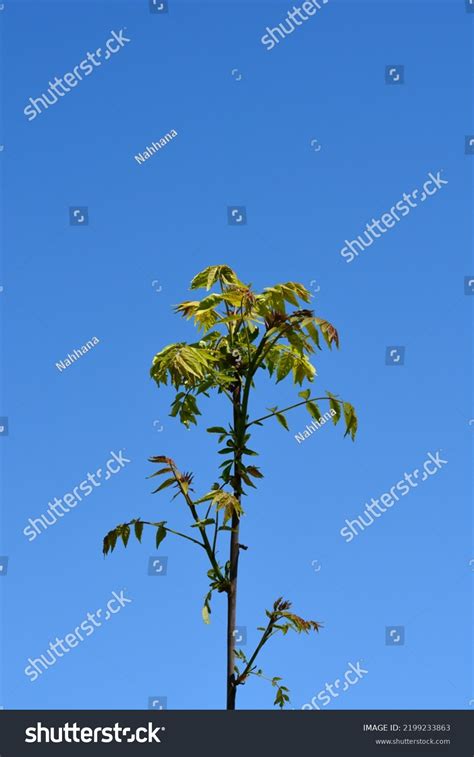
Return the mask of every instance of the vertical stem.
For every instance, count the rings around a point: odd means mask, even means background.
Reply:
[[[239,535],[240,517],[235,511],[232,518],[232,529],[230,543],[230,560],[228,602],[227,629],[227,710],[235,710],[236,688],[234,671],[235,659],[235,638],[237,595],[238,563],[239,557]],[[241,389],[240,384],[233,391],[233,424],[238,441],[237,443],[240,447],[241,424]],[[234,461],[234,496],[241,502],[241,479],[238,467],[242,454],[236,450]]]

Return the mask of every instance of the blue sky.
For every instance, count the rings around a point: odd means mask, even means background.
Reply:
[[[8,574],[1,579],[3,650],[0,705],[11,708],[142,709],[151,697],[164,696],[170,709],[222,708],[225,688],[224,600],[215,596],[211,626],[202,624],[200,610],[207,588],[206,563],[191,545],[167,538],[160,551],[168,557],[167,576],[147,576],[148,561],[155,553],[152,534],[103,560],[102,535],[118,523],[139,516],[185,527],[187,516],[165,494],[151,496],[149,455],[167,454],[195,475],[200,492],[215,480],[216,444],[203,428],[223,419],[221,401],[208,400],[204,424],[188,432],[167,415],[171,392],[158,391],[147,375],[153,355],[168,342],[193,338],[192,328],[172,313],[172,305],[184,299],[191,276],[211,263],[228,263],[257,288],[293,278],[317,290],[313,308],[339,328],[341,351],[317,355],[317,391],[331,390],[352,401],[359,413],[360,431],[354,444],[328,423],[300,445],[293,436],[308,422],[303,410],[293,412],[290,435],[273,422],[254,434],[265,479],[246,504],[241,540],[250,547],[241,560],[238,623],[247,627],[248,651],[255,645],[265,609],[281,594],[293,601],[296,612],[324,623],[320,636],[275,638],[260,660],[268,675],[282,675],[297,709],[360,660],[369,673],[326,708],[467,708],[474,695],[472,659],[472,424],[472,299],[464,294],[464,278],[474,273],[472,257],[472,157],[464,154],[465,135],[474,134],[472,103],[472,22],[463,2],[340,2],[332,0],[270,52],[259,42],[267,27],[282,22],[291,6],[283,3],[187,3],[170,0],[168,14],[151,14],[147,1],[133,2],[8,3],[0,18],[4,43],[2,143],[3,190],[2,319],[3,326],[2,415],[9,418],[9,436],[2,439],[2,554],[9,557]],[[350,264],[339,255],[344,244],[438,170],[449,183]],[[439,450],[449,462],[349,544],[339,535],[344,522]],[[33,683],[24,673],[28,657],[38,657],[57,636],[63,637],[122,589],[133,601]],[[24,525],[121,450],[132,461],[32,543],[23,534]],[[37,97],[121,28],[131,41],[33,122],[22,113],[30,97]],[[255,416],[274,404],[290,404],[298,390],[261,380],[252,401]],[[238,691],[240,708],[272,708],[273,692],[267,682],[254,680]],[[133,156],[173,128],[178,137],[141,166]],[[62,373],[54,364],[95,336],[100,343]],[[386,85],[384,69],[392,64],[405,66],[405,84]],[[246,206],[247,225],[227,225],[227,207]],[[69,207],[88,207],[89,225],[70,226]],[[386,646],[386,627],[405,626],[405,644]],[[386,348],[405,346],[404,366],[385,365]]]

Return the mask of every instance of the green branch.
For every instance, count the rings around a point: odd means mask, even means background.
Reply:
[[[208,538],[205,526],[199,525],[200,519],[194,503],[187,492],[183,487],[181,481],[176,474],[176,471],[173,466],[173,473],[180,490],[186,501],[190,509],[192,515],[196,523],[203,539],[203,546],[208,556],[212,566],[220,581],[221,579],[225,584],[226,580],[222,573],[220,567],[217,562],[215,555]]]
[[[203,548],[204,548],[204,544],[193,538],[172,529],[168,528],[164,526],[165,530],[192,542],[198,545]]]
[[[129,528],[137,524],[153,526],[154,528],[161,527],[165,531],[173,534],[190,541],[194,543],[202,548],[205,548],[205,545],[197,540],[187,535],[166,526],[162,523],[155,523],[147,521],[144,521],[140,519],[137,519],[121,524],[114,529],[108,533],[112,533],[119,528]]]
[[[261,637],[260,641],[257,646],[254,652],[248,661],[246,666],[243,672],[236,678],[235,682],[235,686],[243,684],[245,680],[248,676],[255,660],[263,646],[269,639],[272,635],[273,627],[276,621],[271,618]]]
[[[308,398],[308,400],[303,400],[303,401],[282,409],[280,409],[267,415],[250,422],[247,424],[246,428],[248,428],[252,425],[258,424],[270,418],[293,409],[312,402],[326,400],[332,400],[339,403],[344,404],[344,401],[333,397],[326,396],[324,397]]]

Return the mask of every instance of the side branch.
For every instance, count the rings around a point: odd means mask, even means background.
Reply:
[[[246,427],[258,424],[268,419],[277,415],[307,404],[311,402],[326,400],[332,400],[339,403],[343,405],[345,401],[334,397],[325,396],[323,397],[309,398],[298,403],[292,405],[288,407],[276,411],[248,423]]]
[[[165,522],[153,522],[143,521],[139,519],[135,519],[129,522],[121,524],[107,534],[104,539],[103,551],[105,556],[110,551],[114,550],[118,537],[121,537],[125,547],[127,546],[131,530],[131,526],[134,526],[136,538],[141,541],[143,526],[148,525],[162,530],[162,532],[171,533],[192,542],[200,547],[205,549],[205,545],[201,542],[185,534],[165,526]]]
[[[319,631],[321,624],[312,620],[306,620],[291,611],[291,602],[279,598],[275,602],[271,611],[267,610],[266,614],[269,619],[267,626],[257,629],[263,632],[259,642],[249,660],[240,649],[236,654],[245,664],[243,671],[235,670],[234,686],[242,685],[250,675],[256,675],[260,677],[264,677],[261,670],[256,670],[255,662],[258,655],[269,639],[279,631],[284,635],[291,629],[299,633],[308,633],[312,631]],[[289,700],[287,688],[278,683],[282,679],[275,677],[270,681],[278,690],[275,703],[283,707],[285,702]]]
[[[254,652],[250,658],[245,668],[241,674],[235,679],[235,684],[236,686],[244,683],[246,679],[250,674],[252,670],[253,665],[259,653],[264,645],[269,639],[273,634],[273,626],[275,621],[270,620],[267,626],[264,630],[261,638]]]

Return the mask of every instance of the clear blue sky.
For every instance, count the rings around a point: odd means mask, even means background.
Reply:
[[[464,278],[474,273],[472,257],[472,157],[464,154],[464,137],[474,132],[472,105],[472,23],[463,2],[340,2],[332,0],[270,52],[259,42],[266,28],[284,20],[290,3],[187,3],[169,0],[169,14],[151,14],[147,1],[133,2],[7,2],[0,19],[3,37],[3,258],[2,262],[3,392],[0,416],[9,416],[10,435],[0,440],[3,460],[1,554],[9,556],[9,571],[1,580],[3,649],[1,704],[7,708],[147,708],[149,696],[167,696],[169,708],[219,708],[224,706],[224,598],[215,596],[211,626],[204,626],[199,612],[207,589],[206,563],[191,545],[167,538],[161,551],[169,561],[166,577],[147,576],[148,557],[155,555],[152,534],[103,560],[100,547],[104,533],[121,521],[139,516],[185,527],[188,518],[166,494],[151,496],[149,455],[169,454],[186,470],[193,470],[202,493],[216,477],[215,440],[200,427],[188,432],[167,415],[171,393],[158,390],[147,376],[152,357],[165,343],[193,337],[191,327],[172,314],[172,305],[186,298],[189,279],[207,264],[227,262],[257,287],[292,279],[320,288],[313,307],[341,331],[341,351],[317,356],[318,390],[327,388],[351,400],[359,411],[360,431],[355,444],[328,424],[299,445],[293,436],[308,422],[302,410],[292,414],[290,435],[274,422],[254,435],[265,479],[247,504],[241,539],[250,549],[242,555],[238,623],[248,628],[248,650],[255,644],[266,607],[281,595],[291,599],[297,612],[325,623],[319,637],[276,637],[260,659],[266,673],[283,677],[297,709],[360,660],[369,673],[326,708],[467,708],[474,695],[472,668],[472,433],[472,297],[464,295]],[[440,169],[449,183],[350,264],[338,254],[345,243]],[[349,544],[338,533],[348,519],[439,450],[449,462]],[[123,588],[133,601],[33,683],[24,673],[28,657],[37,657]],[[32,543],[22,534],[26,523],[108,461],[110,451],[123,452],[132,461]],[[47,111],[29,122],[23,112],[26,105],[122,28],[131,41]],[[294,399],[292,386],[261,382],[254,398],[253,413]],[[271,708],[273,690],[256,679],[238,691],[241,708]],[[174,141],[140,166],[133,156],[174,128]],[[100,343],[61,373],[54,364],[95,336]],[[246,206],[248,223],[238,228],[227,224],[227,206]],[[405,65],[405,84],[385,85],[385,68],[393,64]],[[387,346],[406,346],[404,366],[385,365]],[[386,626],[405,626],[404,646],[385,645]],[[89,208],[88,226],[69,225],[69,207]],[[221,404],[209,400],[205,425],[221,420]]]

